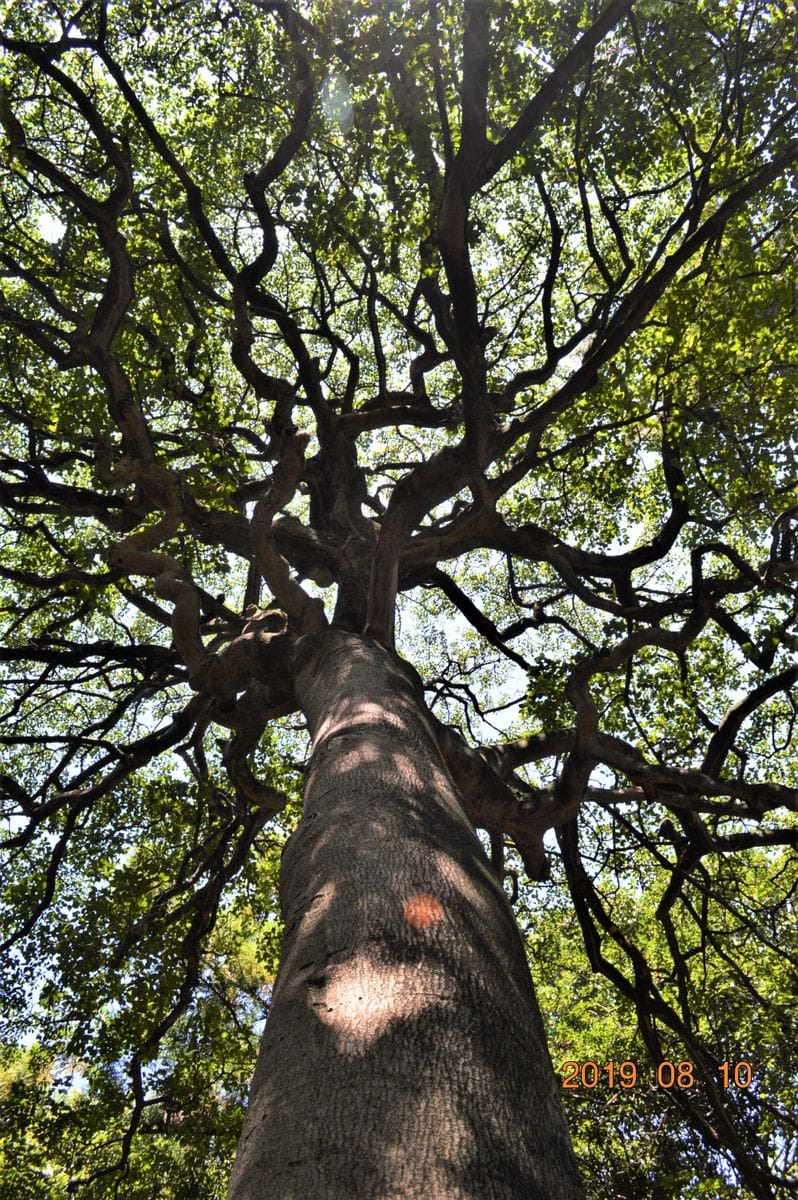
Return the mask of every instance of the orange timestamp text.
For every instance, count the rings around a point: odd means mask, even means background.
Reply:
[[[649,1080],[650,1076],[639,1071],[637,1065],[631,1061],[610,1061],[600,1066],[597,1062],[590,1060],[580,1062],[568,1060],[562,1064],[562,1088],[567,1089],[594,1089],[602,1082],[609,1088],[619,1087],[629,1089]],[[665,1089],[689,1089],[696,1085],[696,1070],[694,1064],[687,1060],[676,1062],[666,1060],[657,1064],[654,1079],[656,1086]],[[742,1089],[749,1087],[753,1079],[753,1071],[750,1062],[743,1060],[735,1062],[722,1062],[717,1068],[723,1088],[735,1087]]]

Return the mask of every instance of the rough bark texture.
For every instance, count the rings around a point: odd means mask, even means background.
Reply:
[[[232,1200],[577,1200],[582,1193],[519,931],[460,802],[430,730],[417,678],[382,647],[356,635],[329,629],[300,639],[296,657],[296,691],[315,743],[306,781],[305,816],[284,850],[281,898],[286,927],[283,955],[230,1187]]]

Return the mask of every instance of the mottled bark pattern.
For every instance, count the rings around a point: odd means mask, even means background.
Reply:
[[[314,749],[307,775],[304,818],[284,851],[281,892],[286,931],[283,955],[230,1189],[232,1200],[577,1200],[582,1194],[519,932],[440,757],[413,673],[377,644],[355,635],[327,629],[299,641],[295,688],[313,733]]]

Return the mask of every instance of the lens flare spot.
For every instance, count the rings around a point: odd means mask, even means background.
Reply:
[[[439,921],[443,914],[442,904],[433,896],[426,893],[418,893],[410,897],[404,904],[403,912],[405,921],[412,927],[416,929],[427,929]]]
[[[321,100],[322,110],[327,121],[338,126],[342,133],[348,133],[354,123],[354,113],[349,85],[345,77],[336,73],[331,73],[324,79],[321,90]]]

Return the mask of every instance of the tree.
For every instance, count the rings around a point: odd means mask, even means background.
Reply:
[[[796,29],[787,0],[610,0],[605,4],[428,0],[405,4],[269,0],[111,4],[16,0],[0,39],[5,157],[1,219],[3,611],[4,1012],[6,1130],[17,1140],[39,1111],[25,1151],[51,1193],[99,1195],[127,1167],[127,1196],[207,1194],[235,1137],[241,1072],[266,999],[270,1009],[229,1193],[233,1197],[580,1197],[560,1096],[565,1097],[590,1195],[794,1195],[796,1127],[792,1111],[798,775],[793,750],[798,507],[794,504]],[[506,890],[511,890],[545,999],[542,1020]],[[282,957],[272,995],[279,929],[272,898],[281,850]],[[213,1168],[198,1178],[190,1147],[203,1144]],[[543,1018],[568,1084],[553,1075]]]

